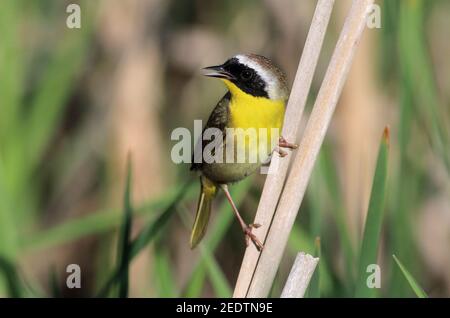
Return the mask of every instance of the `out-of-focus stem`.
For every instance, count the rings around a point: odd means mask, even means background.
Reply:
[[[253,269],[250,284],[245,296],[250,297],[266,297],[270,290],[278,268],[291,230],[298,212],[318,154],[345,82],[357,48],[366,24],[368,13],[373,0],[354,0],[344,25],[320,90],[300,144],[300,150],[296,153],[292,167],[284,188],[265,242],[265,246]]]
[[[313,17],[311,25],[294,81],[287,107],[283,130],[282,134],[286,140],[294,142],[298,135],[302,116],[322,46],[326,31],[334,4],[334,0],[319,0]],[[273,156],[269,171],[275,168],[275,173],[268,174],[263,190],[254,222],[263,225],[254,231],[258,238],[264,242],[280,196],[288,170],[291,154],[281,159],[277,156]],[[243,260],[233,297],[245,297],[249,287],[260,254],[254,246],[250,245],[247,249]],[[292,153],[288,149],[287,153]]]

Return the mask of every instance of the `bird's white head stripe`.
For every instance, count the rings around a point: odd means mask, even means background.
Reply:
[[[243,54],[240,54],[235,56],[235,57],[240,63],[249,67],[256,71],[259,76],[263,79],[266,84],[266,88],[269,98],[276,100],[279,99],[286,99],[286,92],[282,88],[278,78],[276,74],[272,70],[268,69],[259,63],[257,60],[253,59],[247,55]]]

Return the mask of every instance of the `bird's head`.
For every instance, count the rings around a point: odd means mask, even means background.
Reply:
[[[204,68],[205,72],[205,76],[218,78],[222,79],[230,89],[236,87],[245,93],[257,97],[268,98],[272,100],[286,100],[288,97],[288,91],[285,74],[267,58],[259,55],[251,54],[240,54],[228,59],[223,65],[212,66]]]

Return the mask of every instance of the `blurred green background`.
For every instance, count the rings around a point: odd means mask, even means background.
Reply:
[[[199,70],[243,51],[269,56],[285,70],[292,83],[316,2],[291,0],[238,1],[164,0],[33,1],[5,0],[0,2],[0,296],[63,296],[200,297],[231,296],[244,251],[243,235],[224,197],[219,195],[204,243],[192,252],[188,243],[199,187],[187,164],[175,165],[170,158],[172,130],[177,127],[193,128],[193,119],[205,119],[225,90],[221,83],[199,76]],[[380,0],[382,28],[366,30],[314,172],[271,293],[278,298],[296,253],[302,251],[322,256],[308,294],[312,297],[342,297],[365,296],[409,297],[418,295],[391,255],[395,254],[419,286],[431,297],[450,297],[450,150],[450,41],[450,1]],[[339,0],[335,6],[306,111],[308,115],[351,2]],[[265,177],[254,176],[230,188],[247,221],[252,221]],[[381,289],[370,292],[362,288],[365,258],[376,259],[381,269]],[[66,6],[75,2],[81,6],[82,29],[66,28]],[[67,264],[79,264],[82,271],[82,289],[66,288]],[[373,190],[372,185],[382,130],[388,125],[391,131],[389,151],[382,142]],[[372,213],[365,227],[369,201]],[[132,164],[127,174],[127,156]]]

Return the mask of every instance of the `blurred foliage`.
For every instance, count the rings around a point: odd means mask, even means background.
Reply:
[[[90,260],[94,277],[82,292],[81,296],[129,296],[132,288],[129,267],[137,256],[146,253],[151,262],[150,296],[170,297],[231,296],[244,248],[240,231],[225,199],[218,198],[213,221],[197,253],[190,252],[187,265],[178,249],[188,249],[188,236],[198,188],[189,175],[187,165],[169,168],[179,173],[162,195],[138,204],[132,202],[131,168],[125,185],[123,209],[108,209],[106,194],[111,177],[105,171],[111,159],[106,152],[93,158],[80,153],[75,145],[86,143],[83,121],[90,115],[94,121],[101,120],[88,110],[86,104],[99,102],[88,87],[87,77],[98,77],[104,68],[112,67],[100,45],[98,20],[103,7],[94,1],[79,1],[83,9],[83,27],[75,32],[65,27],[65,1],[43,1],[5,0],[0,5],[0,296],[65,296],[65,279],[44,256],[61,247],[65,249],[87,239],[93,240],[97,246],[94,253],[82,250]],[[300,215],[293,229],[282,266],[271,295],[277,297],[288,272],[290,261],[300,250],[320,257],[320,263],[308,291],[308,297],[396,296],[405,297],[426,295],[419,284],[433,296],[448,296],[450,286],[442,287],[426,264],[416,233],[421,208],[438,190],[444,192],[433,178],[434,173],[444,174],[448,183],[450,167],[450,123],[448,101],[437,85],[436,72],[443,72],[430,55],[429,22],[434,11],[443,10],[449,17],[450,8],[444,1],[402,0],[384,0],[382,4],[382,28],[376,41],[380,51],[377,69],[379,84],[391,99],[397,122],[392,125],[391,152],[388,160],[386,142],[381,144],[362,242],[357,241],[350,231],[336,159],[337,145],[327,139],[319,156]],[[231,46],[230,50],[244,46],[258,37],[250,30],[245,40],[230,23],[232,17],[251,16],[264,21],[260,32],[273,40],[281,33],[282,24],[270,5],[255,1],[236,2],[228,1],[171,1],[166,2],[157,30],[157,45],[161,47],[161,62],[164,96],[159,116],[166,137],[171,128],[181,125],[191,125],[191,118],[206,117],[210,109],[201,106],[214,102],[219,93],[196,85],[194,91],[203,93],[200,99],[189,98],[192,92],[181,88],[191,86],[196,74],[178,60],[171,44],[177,32],[202,26]],[[99,210],[68,217],[61,211],[56,211],[53,205],[68,172],[90,174],[95,181],[89,189]],[[235,201],[245,211],[255,211],[261,183],[257,176],[230,187]],[[373,263],[382,261],[383,281],[381,290],[374,293],[365,288],[365,264]],[[264,52],[275,55],[280,46],[276,40],[262,44]],[[95,170],[75,169],[81,157],[94,164]],[[21,269],[32,267],[35,261],[50,269],[43,274]],[[181,233],[186,244],[180,247],[176,235]],[[197,103],[197,108],[187,110],[180,106],[184,102],[189,106]],[[135,234],[131,225],[138,222],[142,225]],[[432,164],[440,166],[434,171],[429,168]],[[298,40],[290,49],[303,44]],[[294,66],[298,55],[292,53]],[[163,149],[160,154],[167,157],[167,151]],[[101,81],[109,82],[104,73]],[[332,38],[326,46],[333,47]],[[402,262],[392,258],[395,253]]]

